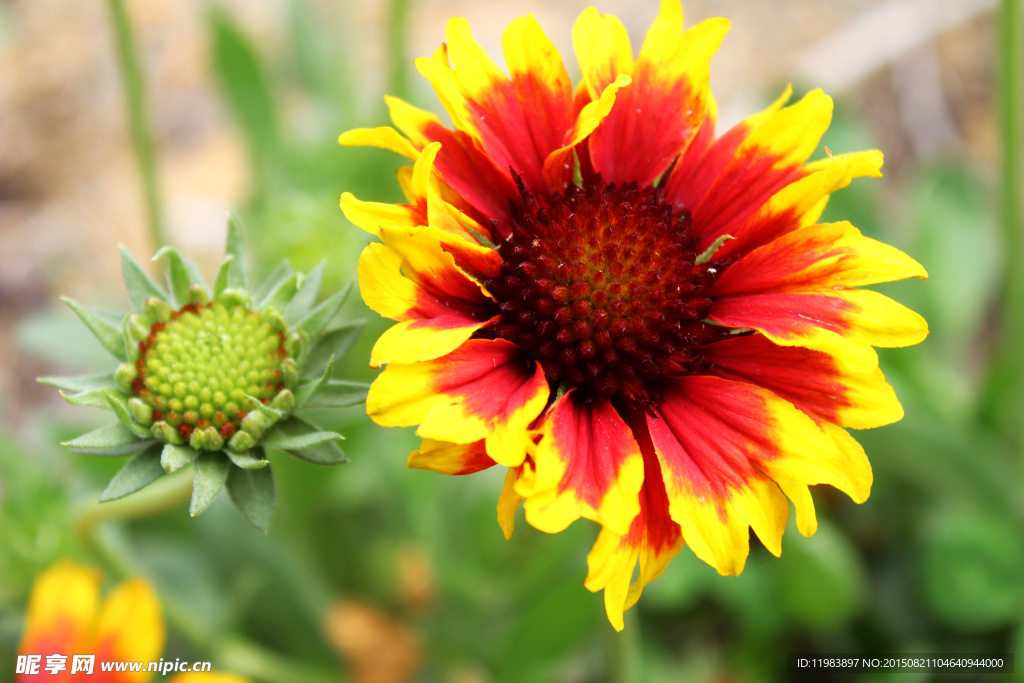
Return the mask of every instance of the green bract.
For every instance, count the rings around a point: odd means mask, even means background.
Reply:
[[[323,273],[323,263],[304,276],[283,263],[251,294],[244,269],[242,230],[236,217],[230,217],[226,252],[211,293],[193,264],[166,246],[153,258],[165,260],[170,294],[165,293],[122,246],[123,277],[134,311],[119,320],[89,310],[71,299],[64,299],[108,351],[121,362],[114,372],[68,378],[44,377],[38,381],[56,387],[70,404],[112,409],[118,421],[63,444],[76,452],[108,456],[134,455],[114,477],[99,500],[110,501],[138,491],[165,474],[191,464],[195,470],[190,515],[202,513],[225,486],[233,503],[247,521],[266,533],[277,497],[265,449],[280,449],[309,462],[326,465],[346,462],[337,433],[324,431],[292,412],[350,406],[365,401],[368,385],[332,379],[334,361],[349,349],[362,327],[362,321],[327,328],[340,309],[351,287],[315,305]]]

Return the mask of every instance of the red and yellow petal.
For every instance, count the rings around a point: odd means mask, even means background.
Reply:
[[[692,376],[676,379],[667,389],[655,413],[647,417],[651,437],[661,465],[673,519],[682,527],[684,537],[696,555],[716,568],[722,575],[741,573],[748,553],[748,525],[770,551],[778,556],[789,510],[779,485],[830,484],[854,496],[854,475],[843,456],[808,416],[766,389],[745,383],[729,381],[710,376]]]
[[[487,455],[507,467],[521,464],[527,452],[528,428],[544,408],[549,390],[540,366],[529,362],[518,347],[504,340],[470,340],[448,355],[431,361],[411,364],[391,363],[372,385],[367,400],[367,413],[382,426],[409,426],[419,424],[418,435],[425,438],[463,444],[485,440]]]
[[[543,435],[536,449],[535,471],[531,477],[522,479],[515,490],[527,500],[524,504],[527,521],[538,529],[556,534],[580,517],[596,521],[619,535],[625,534],[639,511],[637,495],[643,482],[643,462],[638,445],[629,428],[609,401],[601,398],[586,403],[576,390],[571,390],[556,401],[538,428]]]
[[[440,357],[455,349],[492,318],[498,312],[483,288],[456,265],[454,257],[426,232],[418,228],[400,229],[381,228],[382,244],[369,244],[360,257],[358,271],[361,293],[368,306],[382,315],[400,321],[379,338],[371,354],[371,365],[376,367],[383,363],[396,362],[406,363]]]
[[[622,74],[606,87],[597,100],[587,102],[581,107],[571,130],[567,135],[567,140],[563,146],[549,154],[544,163],[543,174],[547,188],[552,192],[561,193],[565,191],[573,177],[575,161],[573,157],[574,150],[591,134],[611,111],[614,105],[618,91],[631,83],[630,76]]]
[[[709,19],[683,32],[682,8],[679,0],[662,0],[660,13],[651,27],[631,72],[632,83],[618,92],[615,105],[589,139],[590,158],[594,168],[607,182],[618,184],[634,182],[643,187],[657,179],[686,147],[703,120],[709,95],[709,62],[730,27],[728,19]]]
[[[250,683],[249,680],[233,674],[218,672],[188,672],[184,673],[180,673],[168,681],[168,683]]]
[[[795,104],[775,112],[741,140],[729,162],[710,186],[699,206],[691,206],[694,228],[699,236],[701,248],[711,244],[719,235],[732,234],[730,230],[752,216],[774,195],[784,187],[808,174],[801,165],[813,152],[832,119],[832,99],[819,90],[813,90]]]
[[[718,299],[710,316],[712,320],[728,327],[757,329],[777,345],[800,346],[830,354],[845,364],[854,372],[870,372],[877,368],[878,358],[873,347],[902,347],[919,343],[928,335],[927,323],[921,316],[889,298],[870,290],[850,289],[801,293],[790,292],[733,296]]]
[[[542,174],[543,162],[550,152],[562,146],[564,135],[572,126],[572,93],[571,84],[557,51],[532,17],[522,17],[511,23],[503,37],[506,58],[512,77],[507,77],[490,59],[486,52],[472,37],[468,22],[461,18],[451,18],[446,29],[448,65],[440,59],[419,59],[416,66],[434,86],[452,118],[456,128],[470,135],[500,170],[516,172],[529,188],[543,188]]]
[[[522,475],[526,466],[524,462],[524,465],[508,468],[497,506],[497,520],[506,540],[510,540],[513,534],[515,521],[515,516],[523,497],[516,492],[515,487],[517,482]]]
[[[30,595],[23,637],[18,650],[19,654],[41,654],[84,652],[91,636],[99,604],[99,574],[93,570],[87,569],[68,562],[62,562],[49,569],[37,578]]]
[[[879,368],[863,373],[853,372],[844,364],[827,354],[800,347],[775,345],[760,333],[728,339],[700,348],[696,352],[712,363],[712,373],[725,379],[747,382],[763,387],[791,403],[815,419],[858,429],[877,427],[897,421],[903,417],[903,410]]]
[[[604,589],[604,601],[609,621],[618,632],[624,628],[623,613],[635,604],[645,586],[660,575],[673,557],[682,549],[684,542],[680,526],[671,519],[668,500],[659,465],[645,425],[640,417],[639,424],[633,427],[644,457],[644,483],[639,495],[640,512],[633,521],[627,534],[617,535],[603,528],[587,559],[589,571],[584,585],[593,592]],[[630,583],[638,560],[640,564],[639,574],[636,582]]]
[[[165,638],[165,630],[161,607],[151,586],[143,579],[130,579],[119,585],[105,600],[99,616],[94,650],[98,661],[156,661],[163,649]],[[141,683],[149,679],[151,674],[144,671],[120,674],[118,680],[135,683]]]
[[[754,131],[788,102],[792,93],[792,87],[787,87],[781,95],[766,109],[741,121],[716,140],[714,136],[717,119],[717,107],[713,95],[709,96],[703,121],[699,130],[683,154],[665,185],[666,198],[678,206],[684,206],[692,210],[703,202],[708,190],[734,158],[737,147]]]
[[[393,123],[408,137],[415,149],[421,149],[432,142],[441,142],[442,149],[435,161],[436,170],[457,195],[483,217],[505,220],[509,219],[509,200],[517,198],[519,194],[512,179],[507,170],[497,166],[486,153],[478,149],[471,136],[463,131],[453,131],[446,128],[434,114],[417,108],[398,98],[389,96],[385,98]]]
[[[816,225],[789,233],[755,250],[741,258],[721,274],[709,291],[709,296],[716,298],[786,292],[807,292],[860,286],[911,278],[927,279],[927,273],[921,265],[896,248],[866,237],[848,222]]]
[[[628,33],[620,20],[616,16],[600,14],[594,7],[588,7],[578,18],[573,27],[572,35],[575,52],[579,66],[590,100],[596,101],[606,89],[610,85],[622,74],[630,75],[633,70],[633,55]]]
[[[725,243],[715,255],[716,259],[741,256],[786,234],[815,224],[823,212],[831,193],[847,186],[856,177],[882,177],[883,154],[876,150],[843,154],[832,159],[805,164],[801,172],[809,174],[781,189],[748,220],[723,227],[724,234],[729,234],[736,238]],[[715,237],[706,234],[704,241],[710,243]]]
[[[412,452],[407,460],[407,467],[414,469],[431,470],[442,474],[455,475],[472,474],[493,467],[496,463],[487,454],[485,444],[483,440],[465,444],[458,444],[430,439],[424,439],[419,449]]]
[[[347,146],[371,146],[390,150],[411,159],[416,159],[420,150],[404,138],[395,129],[388,127],[379,127],[371,129],[354,129],[346,132],[339,136],[338,143]]]

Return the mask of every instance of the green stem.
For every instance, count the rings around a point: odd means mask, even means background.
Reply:
[[[167,243],[161,205],[152,128],[145,100],[144,82],[135,43],[124,0],[109,0],[126,97],[135,151],[140,170],[151,237],[157,248]]]
[[[163,478],[139,492],[118,501],[91,504],[76,514],[75,529],[83,543],[90,547],[110,570],[123,578],[142,574],[142,568],[132,553],[127,539],[118,527],[103,523],[131,519],[157,513],[185,503],[190,498],[192,486],[191,468],[187,468]],[[160,600],[166,620],[180,634],[209,655],[218,668],[235,672],[264,683],[338,683],[339,677],[334,673],[283,657],[255,643],[233,635],[222,635],[212,631],[198,619],[185,604],[165,592],[161,592]]]
[[[624,612],[624,630],[611,636],[612,640],[609,659],[609,678],[612,683],[639,683],[644,680],[642,662],[640,624],[636,609]]]
[[[91,503],[77,511],[75,518],[75,529],[80,539],[87,540],[94,536],[95,527],[105,522],[132,519],[159,513],[185,503],[190,499],[192,490],[192,470],[189,466],[171,475],[162,477],[149,486],[136,493],[118,500],[101,503],[97,502]]]
[[[1022,33],[1022,0],[1001,0],[999,20],[999,102],[1002,151],[1001,188],[1001,220],[1003,228],[1008,280],[1008,288],[1004,316],[1007,332],[1004,347],[1012,374],[1014,384],[1011,394],[1015,408],[1024,407],[1024,305],[1024,227],[1022,223],[1022,140],[1024,136],[1024,37]],[[1018,446],[1024,449],[1024,433],[1018,433]]]
[[[408,80],[408,69],[407,30],[409,10],[409,0],[390,0],[389,9],[388,43],[389,69],[388,90],[390,94],[404,99],[408,98],[409,85]]]

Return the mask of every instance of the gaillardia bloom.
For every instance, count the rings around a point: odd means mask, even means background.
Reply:
[[[17,672],[16,682],[42,681],[59,682],[85,680],[101,683],[142,683],[185,668],[177,660],[165,662],[159,658],[165,643],[165,631],[161,607],[153,588],[144,579],[134,578],[121,583],[101,603],[99,572],[68,562],[60,562],[41,574],[36,580],[30,596],[23,636],[17,652],[22,663]],[[236,675],[207,671],[176,674],[168,683],[249,683]],[[81,661],[74,655],[92,656],[92,662]],[[139,664],[138,668],[130,671],[130,665]],[[160,666],[159,674],[154,673],[158,662]],[[26,667],[25,660],[35,660]]]
[[[879,369],[874,348],[920,343],[928,329],[922,317],[862,285],[927,275],[921,266],[901,252],[863,236],[849,223],[816,224],[830,194],[859,176],[880,176],[881,152],[857,152],[806,163],[831,121],[832,100],[816,90],[786,108],[789,90],[771,106],[716,137],[716,106],[709,89],[709,61],[730,26],[725,19],[710,19],[684,31],[679,0],[664,0],[636,60],[622,22],[589,8],[578,18],[572,34],[582,78],[575,92],[557,51],[531,16],[515,19],[502,36],[507,76],[473,39],[464,18],[449,21],[444,46],[416,66],[434,86],[456,129],[395,98],[387,99],[396,128],[353,130],[340,137],[343,144],[381,146],[416,161],[398,175],[410,203],[384,206],[342,195],[341,206],[350,220],[381,238],[362,254],[358,273],[365,302],[397,322],[375,345],[370,363],[388,366],[370,388],[366,409],[383,426],[417,425],[424,444],[409,458],[409,466],[463,475],[498,464],[509,468],[497,514],[507,535],[521,499],[529,524],[556,533],[581,516],[604,527],[588,559],[587,588],[604,591],[609,620],[621,630],[624,612],[684,544],[723,575],[739,575],[748,554],[749,527],[778,556],[792,501],[799,531],[808,536],[817,528],[809,484],[831,484],[861,503],[869,494],[873,475],[863,450],[844,428],[872,428],[900,419],[903,411]],[[629,585],[638,560],[639,579]]]
[[[326,329],[340,310],[349,288],[315,306],[324,270],[323,262],[306,276],[282,263],[254,293],[248,291],[241,226],[235,218],[229,221],[227,249],[211,293],[194,265],[166,246],[154,258],[167,260],[169,294],[153,281],[122,246],[122,268],[129,297],[136,310],[123,317],[91,310],[69,299],[64,299],[120,365],[116,371],[77,377],[42,377],[38,381],[58,388],[69,403],[114,411],[117,421],[63,444],[76,452],[107,456],[135,454],[112,479],[100,502],[131,495],[164,475],[191,464],[194,472],[190,515],[200,515],[224,487],[246,521],[266,533],[276,502],[275,486],[264,449],[284,450],[301,459],[326,466],[347,461],[334,432],[322,431],[294,411],[350,406],[365,400],[367,385],[332,379],[334,359],[346,353],[361,328],[361,322]]]

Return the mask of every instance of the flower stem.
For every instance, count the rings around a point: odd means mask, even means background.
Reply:
[[[151,124],[145,100],[144,82],[135,43],[124,0],[109,0],[119,59],[124,85],[135,152],[140,170],[151,238],[157,247],[168,243],[163,221],[156,163],[156,153]]]
[[[404,99],[408,98],[407,32],[409,9],[409,0],[390,0],[389,7],[388,41],[389,67],[389,77],[388,88],[390,94]]]
[[[241,637],[213,632],[196,618],[187,605],[161,590],[160,599],[166,620],[177,632],[209,655],[218,668],[232,671],[264,683],[339,683],[339,676],[334,672],[289,659]],[[89,506],[76,519],[76,530],[85,544],[89,546],[109,569],[124,578],[144,573],[128,544],[128,540],[119,527],[101,523],[132,518],[155,513],[186,502],[192,486],[191,467],[161,480],[140,492],[121,500]],[[112,509],[116,512],[96,512]]]
[[[1022,18],[1022,0],[1001,0],[999,19],[999,52],[998,56],[1000,129],[1002,149],[1001,188],[1001,221],[1003,228],[1008,280],[1004,317],[1007,333],[1004,341],[1004,354],[1012,373],[1014,385],[1011,394],[1014,408],[1024,407],[1024,338],[1024,226],[1022,222],[1022,141],[1024,137],[1024,42]],[[1024,433],[1016,435],[1020,447],[1024,449]]]
[[[192,468],[188,467],[168,476],[163,477],[144,489],[122,499],[101,503],[97,502],[91,503],[79,510],[75,516],[75,530],[79,538],[87,540],[93,537],[96,526],[105,522],[137,518],[161,512],[185,503],[190,499],[192,490]]]
[[[640,624],[636,609],[624,612],[624,630],[611,636],[612,640],[609,659],[609,680],[613,683],[639,683],[644,680],[642,668],[641,639]]]

